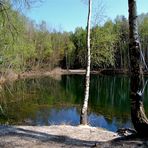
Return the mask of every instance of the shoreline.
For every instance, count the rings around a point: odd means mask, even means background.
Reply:
[[[31,78],[35,78],[40,77],[49,76],[55,79],[60,80],[60,77],[63,75],[76,75],[74,74],[80,75],[84,75],[86,72],[86,70],[82,69],[72,69],[66,70],[68,69],[62,69],[58,67],[52,70],[44,69],[42,69],[34,70],[20,73],[16,73],[10,70],[7,74],[3,75],[0,76],[0,85],[6,82],[10,82],[20,79]],[[97,70],[93,70],[92,69],[91,74],[106,75],[129,75],[128,70],[114,69],[99,69],[96,71]],[[148,75],[148,72],[144,72],[144,75]]]
[[[68,69],[68,70],[66,69],[56,68],[50,71],[46,70],[44,70],[44,69],[40,71],[39,70],[35,71],[31,71],[22,73],[21,72],[20,77],[24,77],[39,76],[45,76],[60,75],[72,75],[74,74],[83,75],[87,72],[86,71],[85,69]],[[89,72],[92,74],[98,74],[103,75],[101,74],[105,75],[103,74],[107,75],[122,74],[128,74],[128,71],[126,70],[124,71],[119,69],[113,70],[115,69],[100,69],[96,70],[93,70]]]

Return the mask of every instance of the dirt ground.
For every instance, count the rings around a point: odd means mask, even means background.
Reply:
[[[58,126],[54,125],[52,126],[0,126],[0,147],[3,148],[62,148],[60,147],[69,148],[92,148],[90,147],[104,148],[125,147],[125,148],[148,147],[148,143],[147,139],[141,139],[130,137],[121,137],[116,134],[117,133],[110,132],[106,130],[94,127],[84,126],[77,126],[77,127],[65,125],[62,125]]]

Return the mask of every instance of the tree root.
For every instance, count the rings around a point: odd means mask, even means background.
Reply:
[[[137,133],[135,129],[127,128],[120,128],[116,131],[119,136],[126,136],[134,134],[138,134]]]

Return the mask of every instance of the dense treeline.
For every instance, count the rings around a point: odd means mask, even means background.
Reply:
[[[86,29],[80,28],[82,27],[76,28],[74,32],[61,32],[54,29],[50,29],[47,25],[45,21],[43,21],[39,24],[37,24],[26,17],[19,12],[14,10],[10,7],[7,11],[6,18],[3,13],[0,13],[0,37],[0,66],[2,73],[8,69],[12,69],[16,71],[27,71],[35,69],[46,68],[51,69],[57,66],[61,66],[63,68],[85,68],[86,64]],[[118,16],[114,21],[108,20],[106,22],[103,26],[93,26],[91,30],[91,54],[92,62],[91,67],[92,69],[105,68],[127,69],[129,67],[128,36],[128,20],[123,16]],[[139,17],[139,27],[140,37],[143,54],[148,63],[148,14],[141,14]]]

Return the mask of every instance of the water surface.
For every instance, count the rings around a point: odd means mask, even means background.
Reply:
[[[84,80],[85,80],[83,75],[64,75],[58,80],[48,77],[31,79],[19,80],[13,83],[7,84],[4,85],[0,95],[0,124],[29,125],[41,125],[63,124],[78,125],[82,101],[83,99],[84,84]],[[126,76],[107,76],[91,75],[90,95],[88,115],[90,125],[105,128],[112,131],[116,131],[118,128],[125,127],[132,127],[130,116],[129,86],[130,79]],[[145,99],[148,95],[148,90],[146,87],[145,93],[145,97],[144,101],[146,111],[148,111],[148,101]]]

